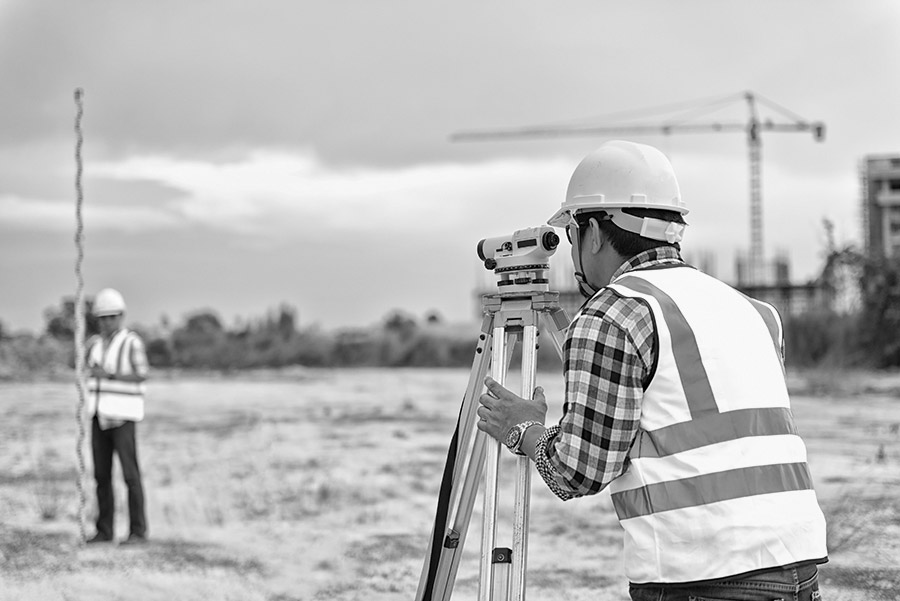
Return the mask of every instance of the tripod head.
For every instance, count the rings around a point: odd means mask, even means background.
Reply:
[[[498,277],[498,287],[501,295],[549,291],[548,271],[550,267],[549,260],[556,250],[559,243],[559,237],[551,227],[546,225],[518,230],[509,235],[482,239],[477,246],[477,252],[486,269],[493,270]]]

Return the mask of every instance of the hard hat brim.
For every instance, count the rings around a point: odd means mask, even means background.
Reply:
[[[570,224],[572,220],[571,212],[569,208],[560,208],[554,215],[549,218],[547,222],[549,226],[563,228]]]
[[[547,223],[554,227],[565,227],[573,222],[575,214],[587,212],[598,212],[606,210],[629,208],[644,209],[669,210],[684,215],[688,214],[689,210],[683,206],[676,207],[644,206],[636,205],[633,203],[620,203],[612,202],[603,204],[591,205],[582,205],[574,208],[563,206],[552,216],[548,219]]]

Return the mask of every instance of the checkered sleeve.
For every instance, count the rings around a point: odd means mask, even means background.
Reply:
[[[565,500],[599,492],[627,469],[629,451],[638,433],[644,384],[649,382],[655,354],[653,318],[649,308],[640,300],[624,297],[607,288],[588,302],[570,326],[564,347],[565,365],[565,400],[563,416],[558,425],[548,428],[536,444],[536,467],[542,478],[556,495]]]

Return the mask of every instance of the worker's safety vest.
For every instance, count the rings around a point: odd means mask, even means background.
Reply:
[[[146,391],[144,382],[133,382],[88,376],[88,412],[106,418],[133,421],[141,421],[144,416],[144,396]],[[131,375],[135,373],[131,358],[133,346],[137,339],[136,334],[125,329],[121,329],[113,335],[108,344],[99,335],[91,347],[88,356],[88,366],[101,366],[108,373],[116,376]]]
[[[807,462],[807,452],[792,419],[782,362],[782,323],[772,306],[749,298],[720,281],[690,267],[678,266],[627,272],[614,280],[610,287],[622,295],[645,300],[652,312],[658,335],[657,366],[642,401],[639,434],[629,454],[629,467],[610,485],[612,500],[625,534],[625,565],[631,583],[670,583],[713,579],[826,557],[825,522],[815,494]]]

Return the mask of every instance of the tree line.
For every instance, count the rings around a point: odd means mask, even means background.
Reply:
[[[173,328],[164,317],[161,323],[151,327],[129,324],[144,340],[149,362],[152,367],[213,370],[222,371],[299,365],[312,367],[405,366],[449,367],[471,364],[475,346],[475,332],[469,328],[452,327],[445,324],[438,314],[432,313],[420,320],[401,310],[392,311],[377,325],[365,328],[349,328],[327,331],[315,325],[301,328],[297,324],[296,310],[287,305],[283,305],[261,317],[248,319],[228,327],[213,309],[194,310]],[[45,327],[39,335],[24,334],[13,337],[0,326],[0,372],[27,372],[74,367],[75,301],[71,298],[63,298],[59,305],[45,310]],[[86,339],[99,331],[96,319],[91,315],[92,299],[85,300]]]
[[[153,327],[131,326],[144,338],[150,363],[153,367],[228,371],[291,366],[328,367],[470,367],[473,361],[478,327],[450,327],[434,312],[420,320],[401,310],[393,310],[377,325],[367,328],[348,328],[326,331],[316,326],[298,327],[295,309],[285,304],[263,316],[227,327],[214,310],[199,310],[188,315],[174,328],[166,321]],[[839,249],[831,247],[819,282],[833,299],[850,294],[851,303],[831,302],[798,315],[784,317],[787,362],[789,367],[847,367],[900,368],[900,258],[869,257],[850,247]],[[0,378],[68,370],[74,366],[75,301],[66,297],[58,306],[46,309],[44,330],[38,335],[9,333],[0,322]],[[559,359],[552,348],[539,348],[539,366],[559,367]],[[96,320],[91,314],[91,299],[86,300],[86,328],[88,336],[98,331]]]

